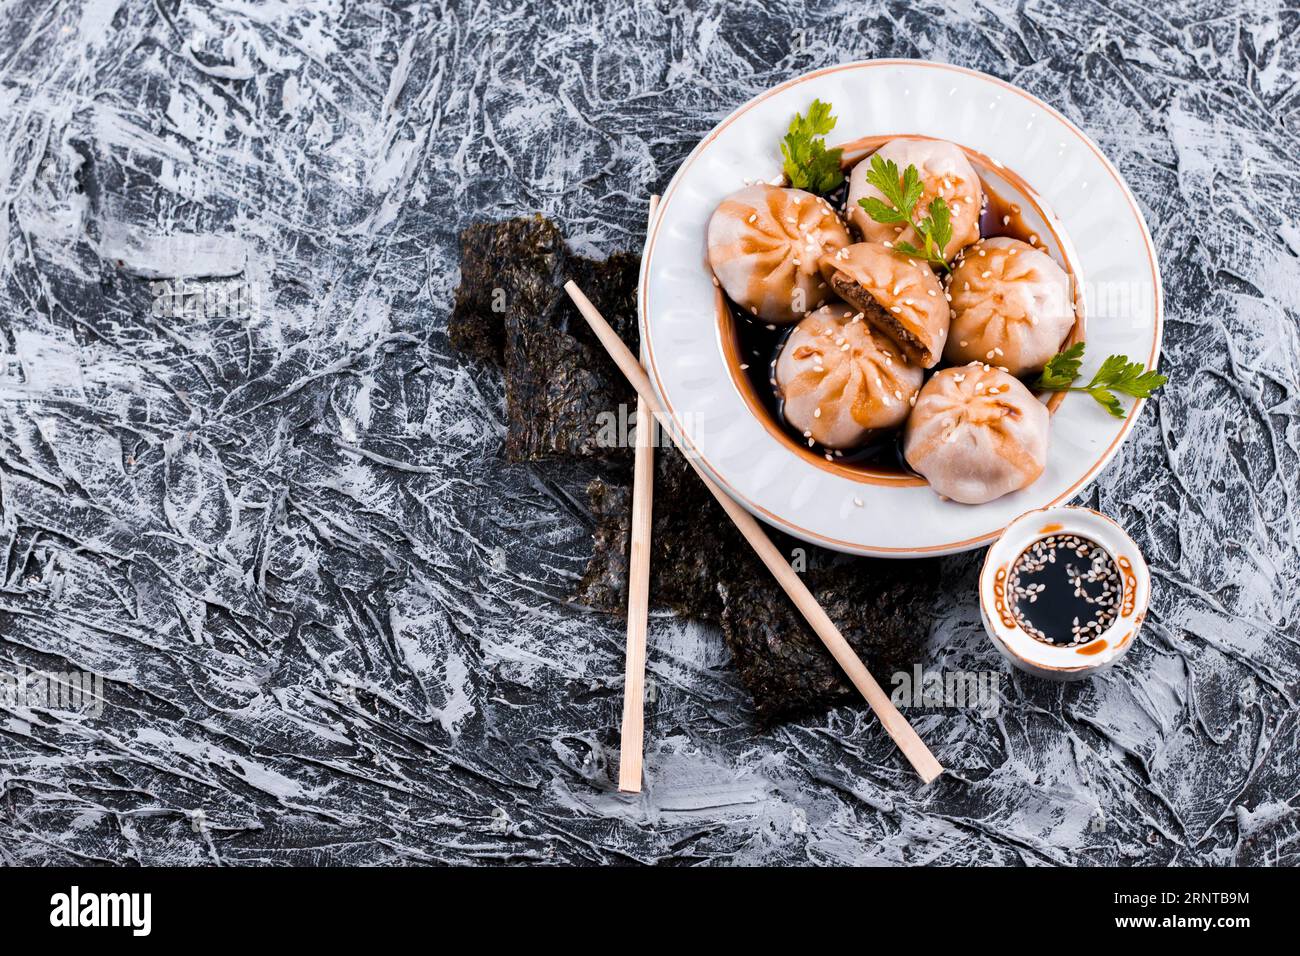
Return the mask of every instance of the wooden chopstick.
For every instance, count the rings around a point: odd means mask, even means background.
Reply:
[[[925,783],[929,783],[942,773],[943,768],[908,722],[896,708],[784,557],[775,547],[754,518],[705,475],[668,422],[644,370],[627,347],[574,282],[570,280],[565,285],[566,290],[603,345],[645,403],[662,422],[663,431],[670,436],[699,476],[809,623],[854,685],[863,696],[886,730]]]
[[[656,426],[654,415],[642,396],[638,393],[636,413],[637,440],[635,451],[630,539],[625,680],[621,733],[618,790],[630,793],[641,792],[643,761],[645,663],[646,659],[654,468],[654,437]],[[653,220],[659,197],[653,194],[650,198],[647,228]],[[642,360],[646,352],[642,346]]]

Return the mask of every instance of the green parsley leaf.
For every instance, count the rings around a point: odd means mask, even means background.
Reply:
[[[1085,347],[1084,342],[1078,342],[1051,357],[1034,387],[1041,390],[1059,390],[1068,388],[1078,376]]]
[[[1114,392],[1137,398],[1150,398],[1154,390],[1167,383],[1168,377],[1158,372],[1146,370],[1142,363],[1130,362],[1125,355],[1112,355],[1105,359],[1087,386],[1074,386],[1073,382],[1077,379],[1085,349],[1084,343],[1079,342],[1053,356],[1033,387],[1040,390],[1087,392],[1113,416],[1120,419],[1127,418],[1127,413]]]
[[[1114,417],[1122,420],[1127,417],[1125,410],[1117,398],[1110,392],[1104,389],[1089,389],[1089,394]]]
[[[952,237],[952,231],[950,210],[945,200],[940,196],[936,196],[930,204],[926,218],[920,222],[918,231],[925,237],[927,251],[933,250],[933,255],[944,258],[943,251]]]
[[[901,176],[897,166],[892,160],[884,160],[878,155],[872,155],[866,178],[869,184],[878,189],[885,197],[891,218],[877,221],[906,222],[910,224],[912,211],[923,190],[917,169],[911,164]],[[870,212],[867,202],[881,202],[875,199],[858,201]]]
[[[1128,361],[1127,356],[1113,355],[1106,360],[1093,378],[1088,388],[1101,387],[1109,388],[1135,398],[1149,398],[1154,389],[1168,382],[1167,376],[1154,371],[1147,371],[1141,363]]]
[[[781,144],[784,173],[791,186],[821,194],[828,192],[838,186],[844,179],[840,166],[842,149],[827,149],[822,137],[836,126],[836,118],[830,114],[830,105],[814,99],[806,116],[796,113]]]
[[[875,221],[883,223],[900,222],[907,222],[908,220],[905,214],[876,198],[870,197],[858,201],[859,203]]]
[[[896,242],[893,246],[897,251],[939,266],[946,271],[951,270],[942,252],[952,235],[950,209],[941,197],[934,197],[926,216],[919,224],[914,219],[915,208],[925,190],[916,166],[910,164],[900,175],[897,164],[876,154],[871,157],[866,181],[881,192],[886,201],[872,197],[859,200],[859,204],[874,221],[884,223],[904,223],[913,227],[918,236],[924,240],[925,248],[921,249],[907,241]]]
[[[893,248],[897,251],[905,255],[920,259],[929,260],[928,251],[918,248],[909,242],[905,241],[899,241],[894,244]]]
[[[806,120],[796,115],[796,119],[792,123],[792,131],[796,123],[801,123],[810,135],[825,135],[833,130],[837,121],[830,111],[830,104],[815,99],[811,105]]]

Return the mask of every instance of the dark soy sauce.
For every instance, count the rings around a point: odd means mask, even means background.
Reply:
[[[1008,589],[1012,612],[1020,626],[1035,639],[1051,645],[1072,646],[1088,643],[1101,635],[1115,622],[1123,596],[1123,586],[1118,568],[1106,550],[1090,539],[1077,535],[1062,533],[1047,536],[1031,545],[1014,562],[1009,576]]]
[[[864,446],[842,451],[828,449],[816,444],[809,446],[801,431],[790,426],[785,420],[774,380],[775,363],[792,327],[771,327],[728,301],[742,361],[749,367],[745,371],[755,394],[774,422],[780,425],[791,441],[835,462],[868,471],[901,474],[914,474],[902,454],[902,429],[880,430]],[[980,238],[1007,236],[1029,242],[1032,234],[1021,216],[1020,207],[991,192],[986,183],[982,183],[985,199],[980,218]],[[825,197],[832,207],[843,212],[847,196],[847,185],[843,184]],[[937,368],[925,372],[927,381]]]

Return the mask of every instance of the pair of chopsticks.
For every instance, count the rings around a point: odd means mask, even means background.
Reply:
[[[604,347],[638,394],[636,459],[634,467],[633,515],[629,589],[627,654],[619,790],[637,793],[641,788],[643,733],[643,704],[653,466],[653,422],[657,420],[710,491],[790,598],[872,709],[882,725],[926,784],[941,775],[943,768],[905,718],[899,712],[797,574],[760,527],[757,521],[704,473],[667,419],[641,364],[572,279],[563,286]],[[658,200],[652,197],[650,215],[652,221]]]

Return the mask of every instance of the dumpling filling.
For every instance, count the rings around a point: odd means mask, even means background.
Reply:
[[[877,243],[859,243],[822,258],[821,267],[833,291],[860,312],[873,328],[894,341],[911,360],[925,369],[938,364],[948,334],[949,310],[940,282],[928,266]]]

